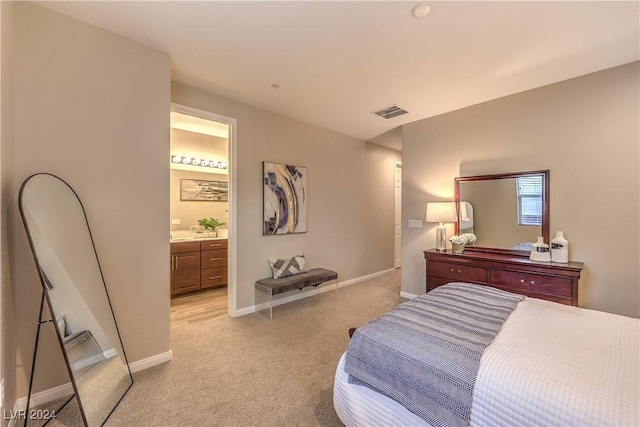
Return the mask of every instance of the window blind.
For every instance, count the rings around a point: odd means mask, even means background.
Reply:
[[[516,180],[518,204],[518,224],[525,226],[542,226],[542,185],[543,180],[541,175],[534,176],[518,177]]]

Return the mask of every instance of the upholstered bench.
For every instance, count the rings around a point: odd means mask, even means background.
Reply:
[[[329,281],[336,280],[336,295],[338,291],[338,274],[334,271],[323,268],[314,268],[309,271],[275,279],[271,277],[258,280],[255,284],[256,296],[256,312],[267,317],[262,311],[268,310],[269,314],[267,318],[272,319],[273,295],[279,294],[294,290],[301,290],[309,286],[318,286],[323,283]],[[268,305],[267,307],[262,307]]]

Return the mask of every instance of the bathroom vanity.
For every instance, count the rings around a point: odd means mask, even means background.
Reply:
[[[211,238],[207,239],[195,238],[171,242],[171,297],[189,293],[227,286],[227,246],[228,242],[226,238]]]

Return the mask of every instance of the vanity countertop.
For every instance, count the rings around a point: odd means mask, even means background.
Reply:
[[[214,240],[225,240],[228,238],[226,237],[174,237],[176,238],[172,237],[170,239],[170,243],[183,242],[205,241]]]

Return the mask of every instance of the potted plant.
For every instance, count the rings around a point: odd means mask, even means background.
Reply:
[[[198,220],[198,222],[200,226],[204,227],[205,230],[209,230],[215,234],[216,228],[217,227],[223,225],[225,225],[225,223],[221,222],[216,219],[212,218],[205,218]]]

